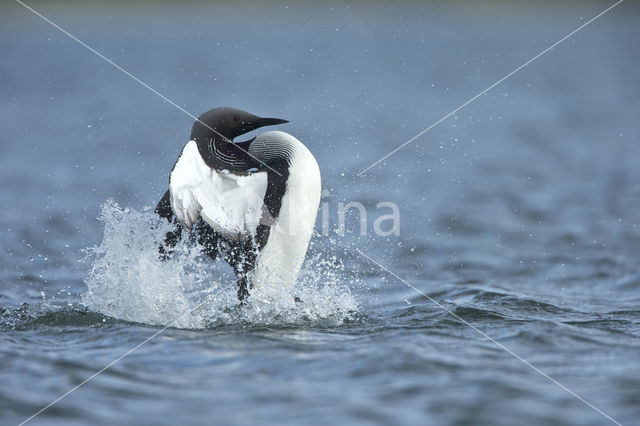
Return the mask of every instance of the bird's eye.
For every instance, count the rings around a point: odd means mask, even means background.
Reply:
[[[234,116],[233,119],[235,121],[239,121],[239,117],[238,116]]]

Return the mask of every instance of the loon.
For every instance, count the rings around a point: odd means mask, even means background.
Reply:
[[[182,150],[170,174],[168,189],[157,205],[155,212],[175,225],[175,229],[167,233],[164,244],[159,247],[162,259],[167,259],[182,236],[182,229],[192,234],[205,253],[214,259],[221,258],[230,264],[236,274],[238,287],[237,294],[241,304],[247,299],[250,290],[257,286],[293,286],[302,263],[313,231],[321,193],[321,177],[317,162],[307,147],[292,135],[279,131],[267,131],[243,142],[233,142],[234,138],[264,126],[283,124],[289,121],[275,118],[262,118],[242,110],[228,107],[218,107],[210,110],[199,116],[193,125],[190,138]]]

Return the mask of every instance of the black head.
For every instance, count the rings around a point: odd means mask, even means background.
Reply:
[[[263,118],[235,108],[225,107],[218,107],[210,110],[199,116],[192,129],[191,140],[195,140],[202,158],[211,167],[218,170],[225,169],[239,171],[264,165],[260,160],[248,153],[250,141],[233,143],[233,139],[241,135],[264,126],[287,123],[287,120],[272,118]]]
[[[286,123],[289,121],[275,118],[264,118],[256,116],[245,111],[234,108],[226,107],[218,107],[210,110],[199,116],[197,121],[194,123],[191,134],[191,139],[197,141],[200,139],[205,140],[226,138],[231,141],[236,137],[261,127],[266,126]]]

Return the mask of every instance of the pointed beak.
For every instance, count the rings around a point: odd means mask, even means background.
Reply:
[[[275,118],[260,118],[259,123],[260,127],[264,126],[268,126],[282,124],[290,122],[287,120]]]

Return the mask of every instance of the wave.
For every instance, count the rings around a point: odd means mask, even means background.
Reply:
[[[92,266],[84,281],[88,289],[82,297],[83,304],[91,310],[120,320],[155,325],[194,329],[207,328],[225,324],[246,323],[260,325],[277,325],[319,322],[337,324],[352,320],[358,312],[358,303],[342,280],[342,267],[337,257],[326,250],[320,250],[305,262],[295,286],[291,289],[277,287],[277,283],[264,290],[254,290],[245,305],[238,305],[236,282],[233,272],[223,261],[213,261],[202,252],[197,244],[187,238],[178,243],[174,254],[167,262],[159,259],[158,248],[171,226],[149,209],[141,212],[131,208],[122,208],[110,198],[103,204],[100,219],[104,225],[104,238],[100,245],[86,249],[86,261]],[[295,302],[296,297],[303,302]]]

